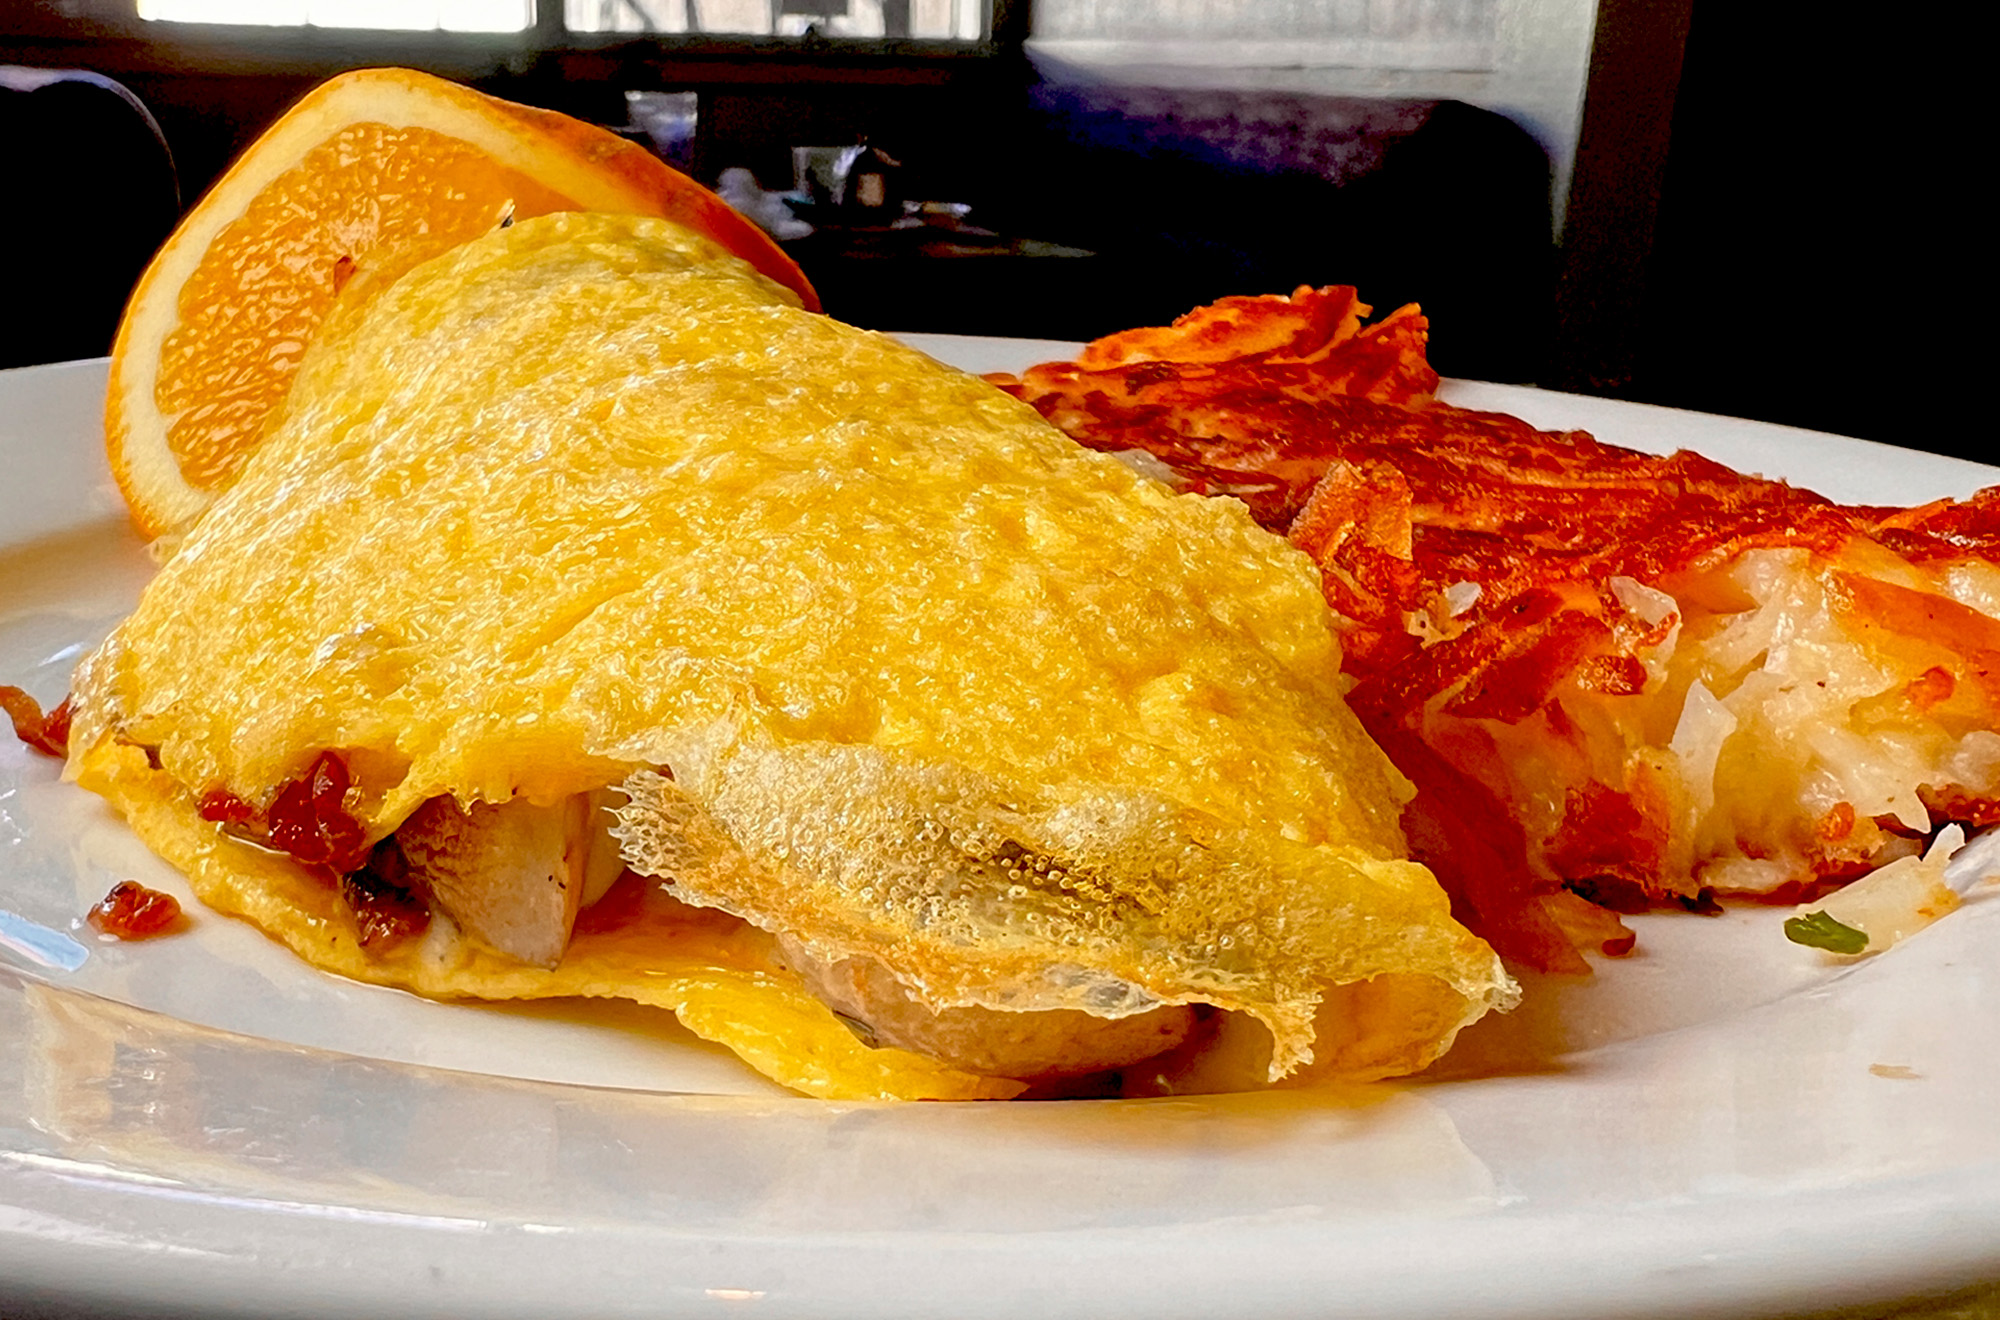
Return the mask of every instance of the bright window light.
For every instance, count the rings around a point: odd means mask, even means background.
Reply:
[[[976,40],[983,35],[986,19],[985,0],[565,0],[563,12],[567,29],[572,32],[758,34],[800,37],[811,25],[830,37],[888,37]]]
[[[138,0],[137,13],[142,20],[218,24],[393,30],[436,30],[466,32],[515,32],[531,26],[533,0]]]
[[[541,0],[560,6],[566,30],[575,33],[719,34],[801,36],[811,27],[830,37],[878,37],[977,41],[986,34],[989,0]],[[476,32],[518,32],[533,26],[535,0],[136,0],[138,17],[150,21],[279,27]]]

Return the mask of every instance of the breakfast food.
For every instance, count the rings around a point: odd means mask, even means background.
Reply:
[[[101,935],[126,940],[150,939],[169,932],[182,924],[182,912],[177,899],[131,880],[117,882],[86,915],[86,922]]]
[[[566,116],[498,100],[423,73],[394,68],[349,72],[318,86],[259,138],[186,216],[135,288],[113,347],[106,422],[111,468],[140,531],[152,538],[184,527],[235,475],[268,428],[306,349],[333,306],[498,225],[557,211],[599,211],[670,218],[701,233],[816,306],[813,291],[794,263],[757,227],[639,145]]]
[[[327,319],[268,436],[176,546],[134,614],[76,671],[69,772],[111,801],[212,907],[244,916],[326,970],[446,997],[622,996],[665,1007],[784,1084],[821,1096],[991,1097],[1112,1071],[1127,1092],[1236,1086],[1304,1075],[1375,1077],[1417,1070],[1513,990],[1491,949],[1456,924],[1432,877],[1402,856],[1403,782],[1343,706],[1333,627],[1312,563],[1229,503],[1183,497],[1069,441],[1014,400],[891,342],[801,311],[799,298],[685,227],[626,215],[564,213],[514,223],[431,260]]]
[[[1415,854],[1440,874],[1460,916],[1504,953],[1545,969],[1584,970],[1577,946],[1630,947],[1614,912],[1742,895],[1787,902],[1920,852],[1939,826],[2000,821],[2000,489],[1912,510],[1841,507],[1784,483],[1745,476],[1686,451],[1661,458],[1438,402],[1415,307],[1369,325],[1352,289],[1336,288],[1226,300],[1168,327],[1127,332],[1001,383],[1091,448],[1148,453],[1182,488],[1241,497],[1260,521],[1314,555],[1338,618],[1356,713],[1419,791],[1405,819]]]

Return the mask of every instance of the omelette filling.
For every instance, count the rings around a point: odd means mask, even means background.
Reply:
[[[613,792],[582,793],[549,808],[522,801],[463,808],[449,798],[432,798],[371,852],[369,862],[342,890],[357,918],[377,914],[371,944],[420,935],[434,912],[447,918],[463,933],[522,963],[554,968],[561,961],[580,912],[598,903],[627,872],[615,833],[635,840],[635,859],[666,874],[632,875],[631,882],[664,881],[681,903],[693,895],[676,877],[696,874],[698,847],[687,832],[669,838],[691,805],[661,811],[670,776],[650,773],[635,777],[625,793],[633,801],[614,826]],[[799,976],[810,993],[854,1026],[866,1043],[909,1049],[974,1074],[1028,1080],[1075,1077],[1127,1067],[1181,1046],[1198,1024],[1195,1006],[1160,1004],[1134,987],[1099,979],[1086,997],[1094,1012],[1080,1007],[998,1008],[970,1003],[935,1010],[922,1000],[885,957],[866,952],[823,954],[801,933],[778,931],[776,961]],[[990,867],[1005,875],[1011,889],[1023,878],[1045,881],[1059,864],[1007,840],[998,859],[939,853],[960,888],[975,883],[975,872]],[[401,923],[385,921],[380,913],[414,908]]]
[[[251,921],[324,971],[443,998],[619,997],[658,1007],[788,1088],[826,1098],[1004,1098],[1045,1079],[1116,1073],[1125,1093],[1235,1088],[1297,1078],[1375,1079],[1419,1070],[1515,989],[1490,948],[1455,922],[1435,878],[1407,857],[1398,819],[1411,790],[1344,705],[1338,646],[1312,563],[1228,502],[1184,497],[1066,439],[1018,401],[889,340],[817,316],[709,242],[663,221],[568,213],[522,222],[430,261],[327,321],[270,436],[174,551],[132,615],[77,670],[69,773],[110,800],[209,906]]]

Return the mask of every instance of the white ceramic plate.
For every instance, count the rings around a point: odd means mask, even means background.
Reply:
[[[1533,984],[1527,1008],[1469,1031],[1437,1078],[1328,1095],[1003,1106],[821,1104],[778,1093],[724,1054],[643,1010],[443,1006],[318,975],[245,927],[197,912],[191,933],[140,946],[98,942],[77,917],[119,878],[187,895],[182,883],[44,759],[0,738],[0,1313],[47,1305],[107,1313],[579,1317],[749,1315],[1565,1317],[1770,1314],[1873,1303],[2000,1280],[2000,890],[1979,889],[1964,909],[1881,958],[1843,967],[1781,938],[1776,911],[1639,919],[1642,952],[1586,984]],[[149,571],[101,466],[101,362],[0,372],[0,679],[57,699],[75,658],[128,608]],[[1796,430],[1506,387],[1454,383],[1448,397],[1646,449],[1690,448],[1848,500],[1887,504],[1969,493],[2000,470]],[[1063,346],[912,336],[932,353],[974,369],[1018,368]]]

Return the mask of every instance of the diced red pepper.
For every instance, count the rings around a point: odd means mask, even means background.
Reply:
[[[179,903],[173,896],[150,888],[132,880],[124,880],[114,886],[100,902],[91,908],[87,916],[88,923],[101,933],[125,940],[147,939],[168,932],[179,925],[182,913]]]
[[[59,758],[66,758],[72,711],[67,697],[45,715],[36,699],[19,687],[0,685],[0,709],[4,709],[9,717],[16,735],[23,743],[47,755]]]
[[[229,790],[217,788],[203,795],[198,804],[198,814],[201,819],[216,823],[240,825],[255,821],[260,814],[254,805]]]
[[[285,783],[267,811],[271,845],[309,866],[324,866],[341,875],[359,868],[369,859],[363,826],[346,808],[345,800],[351,781],[344,759],[329,749],[317,757],[304,777]]]

